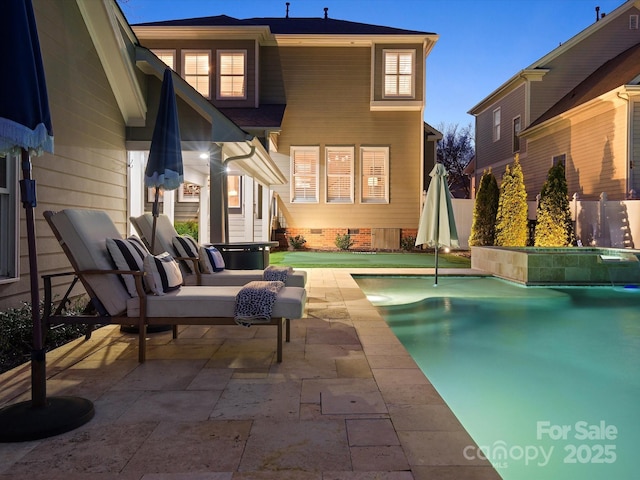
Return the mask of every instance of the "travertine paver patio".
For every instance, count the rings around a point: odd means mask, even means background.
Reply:
[[[0,444],[0,479],[97,480],[114,478],[128,480],[357,480],[500,479],[487,462],[465,460],[462,449],[474,443],[350,276],[351,269],[310,269],[306,318],[293,321],[291,343],[285,344],[283,364],[276,363],[273,327],[183,327],[178,340],[172,340],[170,333],[151,334],[146,364],[137,364],[136,336],[124,334],[116,327],[103,327],[87,342],[79,340],[48,354],[48,395],[77,395],[94,401],[96,416],[87,424],[67,434],[32,442]],[[0,406],[30,398],[30,367],[25,365],[0,376]],[[380,273],[403,273],[386,269]],[[433,272],[412,270],[412,274]]]

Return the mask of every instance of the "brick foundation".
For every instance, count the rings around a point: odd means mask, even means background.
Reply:
[[[284,233],[278,233],[276,238],[280,243],[280,248],[288,248],[288,238],[302,235],[306,240],[305,249],[318,250],[338,250],[335,241],[337,235],[343,235],[347,233],[350,235],[353,245],[349,250],[366,251],[371,251],[371,228],[346,229],[344,228],[321,228],[317,229],[301,228],[286,228]],[[401,229],[401,239],[410,236],[415,237],[417,233],[417,229]]]

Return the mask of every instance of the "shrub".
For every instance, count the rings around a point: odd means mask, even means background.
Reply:
[[[295,250],[299,250],[303,249],[305,244],[306,244],[306,240],[303,235],[297,235],[294,237],[290,236],[289,238],[288,236],[289,245]]]
[[[193,220],[182,222],[175,222],[175,229],[179,235],[189,235],[197,241],[198,237],[199,229],[198,222]]]
[[[353,247],[354,243],[351,238],[350,234],[346,233],[347,234],[338,234],[336,235],[335,244],[340,250],[348,250],[352,245]]]
[[[490,246],[494,245],[495,239],[495,230],[496,218],[499,201],[499,190],[496,179],[490,169],[484,172],[481,178],[474,206],[472,226],[469,241],[469,246]]]
[[[541,190],[540,199],[537,209],[537,223],[535,229],[535,246],[546,247],[569,246],[573,241],[573,232],[564,166],[558,163],[549,170],[548,177]]]
[[[416,237],[412,236],[401,237],[400,243],[401,249],[407,251],[411,251],[415,249],[416,247],[415,245]]]
[[[31,303],[24,303],[20,308],[11,308],[0,312],[0,373],[10,370],[30,360],[33,343],[33,329]],[[46,330],[45,345],[46,350],[54,349],[84,335],[86,326],[82,325],[63,325]]]
[[[516,154],[512,168],[507,165],[500,187],[500,194],[498,208],[496,219],[495,244],[499,246],[515,246],[522,247],[527,245],[528,236],[528,211],[527,196],[524,184],[524,179],[521,166],[519,162],[519,155]]]

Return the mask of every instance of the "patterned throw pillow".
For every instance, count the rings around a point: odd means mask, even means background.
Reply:
[[[225,263],[221,253],[213,246],[206,246],[208,247],[201,246],[199,251],[200,255],[200,266],[202,273],[211,273],[223,271],[225,267]]]
[[[199,246],[195,239],[189,235],[181,235],[173,238],[172,243],[179,257],[188,258],[198,258]],[[190,262],[182,262],[184,265],[187,272],[194,273],[194,265]]]
[[[145,281],[148,287],[155,295],[163,295],[168,292],[179,289],[182,284],[183,278],[178,264],[169,253],[165,252],[157,256],[148,255],[144,260]]]
[[[126,239],[108,238],[106,240],[107,249],[115,265],[116,269],[120,270],[137,271],[143,271],[144,267],[144,260],[149,254],[141,239],[135,236],[132,236]],[[135,285],[135,279],[133,275],[121,275],[121,276],[129,293],[133,298],[138,296]]]

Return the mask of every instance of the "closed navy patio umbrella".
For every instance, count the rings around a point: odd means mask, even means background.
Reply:
[[[89,421],[94,415],[93,405],[89,400],[73,397],[46,397],[46,370],[42,328],[39,311],[40,303],[34,213],[36,205],[36,183],[31,177],[31,155],[41,155],[44,151],[53,153],[53,133],[43,66],[33,7],[30,0],[3,0],[0,18],[0,66],[4,72],[0,76],[0,155],[12,161],[15,156],[20,155],[23,178],[20,182],[21,199],[25,212],[29,265],[32,319],[33,323],[33,342],[31,359],[32,375],[32,400],[8,406],[0,410],[0,441],[7,442],[39,439],[69,431]]]
[[[157,115],[151,143],[148,161],[145,171],[144,183],[147,188],[155,187],[155,191],[152,212],[153,218],[151,248],[153,254],[155,243],[157,218],[159,214],[159,195],[160,189],[167,190],[175,190],[184,182],[182,152],[181,147],[181,140],[176,102],[171,69],[166,67],[164,74]]]
[[[437,163],[429,174],[432,178],[429,185],[425,202],[419,224],[415,245],[418,246],[424,244],[435,247],[435,279],[434,286],[438,285],[438,252],[440,246],[453,247],[458,247],[459,245],[450,192],[447,180],[448,173],[442,164]]]

